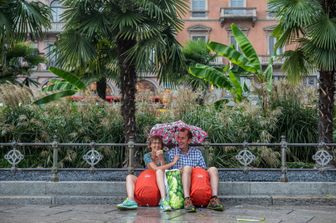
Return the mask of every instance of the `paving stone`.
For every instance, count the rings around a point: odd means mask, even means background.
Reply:
[[[252,205],[248,205],[226,206],[225,212],[218,212],[202,208],[198,208],[196,213],[186,213],[183,209],[165,213],[156,207],[152,208],[142,207],[137,210],[129,211],[120,211],[116,209],[114,205],[52,205],[48,206],[44,205],[35,205],[17,206],[9,205],[0,207],[0,223],[17,223],[21,222],[30,223],[36,223],[40,222],[47,223],[64,223],[81,222],[85,223],[130,222],[144,223],[171,222],[195,222],[214,223],[218,222],[233,223],[237,223],[237,218],[254,219],[265,218],[267,223],[334,223],[336,218],[335,206],[286,206]]]

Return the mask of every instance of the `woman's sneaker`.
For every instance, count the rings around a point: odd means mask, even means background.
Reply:
[[[161,199],[160,202],[159,206],[160,204],[160,209],[164,211],[164,212],[168,212],[172,210],[172,208],[170,206],[168,201],[166,200]]]
[[[127,198],[122,202],[122,203],[117,205],[117,208],[121,210],[133,210],[138,208],[138,204],[134,201]]]

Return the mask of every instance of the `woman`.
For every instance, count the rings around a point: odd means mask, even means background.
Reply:
[[[165,157],[163,151],[163,144],[162,140],[160,136],[152,136],[149,140],[149,146],[150,152],[145,154],[144,159],[146,166],[150,171],[146,172],[149,173],[144,177],[148,177],[147,179],[141,178],[142,182],[146,183],[150,183],[151,173],[154,173],[155,180],[160,193],[161,198],[160,203],[160,208],[164,211],[170,211],[171,209],[167,200],[166,197],[164,182],[164,171],[175,165],[179,158],[176,155],[171,163],[166,163]],[[122,209],[135,209],[138,207],[138,203],[136,202],[137,198],[137,193],[135,193],[135,189],[137,181],[139,182],[140,174],[139,178],[131,174],[126,177],[126,183],[127,197],[122,203],[117,205],[117,208]]]

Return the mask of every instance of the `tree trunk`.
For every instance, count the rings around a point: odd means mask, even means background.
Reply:
[[[135,112],[136,112],[135,100],[136,88],[136,69],[134,64],[129,60],[128,61],[125,54],[128,50],[135,45],[135,41],[129,40],[118,39],[117,42],[118,58],[118,62],[120,69],[120,78],[121,100],[121,113],[123,117],[124,132],[125,140],[127,143],[132,136],[134,140],[136,128]]]
[[[104,100],[106,100],[106,88],[107,86],[106,81],[106,77],[102,77],[96,84],[97,92],[98,96]]]
[[[333,139],[333,114],[334,96],[335,88],[334,81],[335,83],[334,72],[332,71],[320,71],[319,84],[319,123],[318,127],[319,133],[319,141],[322,141],[326,143],[332,143]]]

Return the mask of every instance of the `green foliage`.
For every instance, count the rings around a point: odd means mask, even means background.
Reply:
[[[45,58],[39,54],[38,49],[32,46],[32,44],[25,42],[15,42],[7,47],[6,52],[4,56],[4,62],[2,65],[0,62],[0,84],[6,82],[11,82],[17,84],[21,84],[17,79],[19,76],[24,77],[23,84],[27,86],[33,85],[37,86],[39,83],[30,78],[30,75],[39,63],[45,62]]]
[[[63,79],[51,79],[50,81],[51,85],[47,86],[42,89],[43,92],[52,92],[52,94],[50,94],[39,99],[35,101],[34,100],[34,104],[40,105],[59,100],[60,99],[64,97],[73,95],[82,90],[85,90],[90,83],[90,82],[94,81],[94,79],[90,79],[86,81],[82,78],[80,78],[73,74],[64,70],[58,68],[52,67],[48,69],[57,76]]]
[[[41,34],[44,29],[50,28],[51,11],[49,6],[41,2],[35,1],[19,0],[21,1],[13,0],[9,0],[5,1],[0,1],[0,78],[3,79],[15,81],[16,76],[19,74],[27,75],[29,70],[37,64],[38,64],[41,59],[39,55],[35,53],[36,49],[32,50],[33,48],[29,46],[25,46],[22,42],[28,39],[36,40]],[[27,64],[22,67],[22,57]],[[32,82],[29,78],[27,83]]]
[[[230,92],[236,102],[241,102],[245,93],[248,91],[246,86],[243,86],[240,82],[240,76],[247,76],[254,77],[256,82],[254,87],[257,94],[263,101],[263,106],[267,111],[269,94],[272,89],[273,70],[272,66],[273,62],[271,58],[267,67],[263,70],[258,56],[252,45],[246,36],[235,24],[231,24],[231,29],[235,39],[241,51],[236,50],[233,46],[228,46],[224,44],[213,42],[208,43],[208,47],[214,55],[223,57],[230,61],[235,66],[228,65],[223,68],[225,69],[214,68],[203,64],[201,65],[197,64],[189,68],[189,73],[212,84],[217,87],[226,89]]]
[[[292,86],[287,82],[279,82],[275,87],[272,97],[272,105],[273,109],[278,108],[282,111],[277,120],[277,128],[270,133],[278,140],[282,135],[286,136],[286,140],[289,142],[294,142],[311,143],[318,142],[318,130],[317,132],[318,115],[316,111],[316,101],[306,102],[305,104],[305,99],[314,96],[310,95],[309,88],[303,91],[301,86]],[[305,147],[297,147],[293,148],[289,148],[289,161],[312,161],[312,155],[316,152],[310,148],[312,147],[303,148]],[[314,93],[316,98],[316,90]]]
[[[204,91],[204,92],[208,90],[209,89],[209,85],[207,82],[200,78],[196,77],[192,75],[188,72],[188,68],[191,66],[195,66],[197,64],[201,64],[213,66],[211,63],[212,60],[215,59],[215,56],[210,54],[210,50],[208,49],[207,44],[205,41],[201,40],[198,40],[194,41],[189,41],[183,46],[182,51],[183,54],[185,58],[185,69],[181,71],[181,75],[182,75],[178,82],[181,84],[188,86],[191,86],[193,90],[200,89]]]
[[[282,87],[275,85],[271,98],[273,102],[269,112],[265,112],[258,106],[252,105],[246,102],[238,103],[233,107],[223,105],[221,109],[216,109],[214,105],[202,106],[196,103],[197,95],[190,90],[183,89],[177,93],[177,97],[166,112],[159,113],[148,99],[148,101],[138,98],[136,142],[146,142],[148,134],[152,126],[156,124],[180,120],[200,127],[208,132],[210,142],[261,142],[280,142],[280,135],[286,135],[288,142],[316,142],[317,132],[317,115],[316,108],[311,105],[317,102],[306,100],[300,97],[313,98],[308,92],[304,92],[300,87],[293,89],[283,83]],[[47,104],[41,108],[30,105],[10,107],[0,107],[0,124],[1,128],[0,141],[5,142],[15,140],[21,142],[51,142],[55,134],[60,142],[111,142],[122,143],[125,139],[123,132],[123,123],[119,107],[105,103],[101,104],[83,102],[79,103],[69,103],[65,101]],[[37,147],[27,147],[19,150],[27,157],[19,166],[24,167],[51,167],[52,149]],[[240,167],[235,157],[241,148],[229,147],[224,148],[218,147],[212,147],[209,151],[209,163],[219,167]],[[280,167],[280,161],[279,148],[253,147],[252,151],[258,158],[251,166],[255,167]],[[98,167],[122,167],[125,163],[126,157],[125,148],[110,148],[102,147],[97,149],[104,155],[104,159],[99,163]],[[64,167],[88,167],[81,158],[90,148],[75,148],[61,149],[60,156],[60,165]],[[311,157],[314,150],[307,148],[289,148],[288,161],[312,162]],[[138,166],[142,166],[142,158],[145,148],[136,147],[135,154]],[[2,157],[11,148],[3,148],[0,152],[0,163],[5,164]],[[140,104],[139,100],[144,100]]]
[[[187,10],[187,3],[183,0],[148,1],[128,0],[113,0],[109,1],[101,0],[87,0],[79,1],[63,0],[62,4],[65,8],[62,18],[65,23],[64,32],[59,35],[56,44],[55,55],[57,55],[57,66],[67,70],[76,70],[78,74],[88,73],[92,76],[102,78],[110,78],[115,77],[120,85],[122,99],[121,113],[124,118],[126,140],[135,135],[135,105],[134,101],[136,80],[141,74],[149,71],[157,74],[160,82],[174,82],[178,77],[178,73],[185,64],[180,45],[176,39],[177,32],[183,28],[183,21],[181,17]],[[98,92],[104,92],[105,89],[99,89]]]

